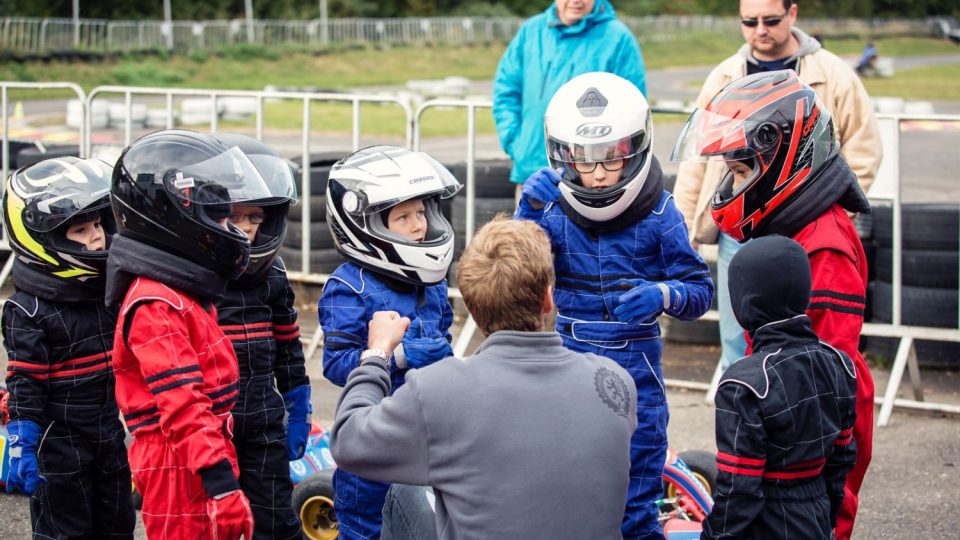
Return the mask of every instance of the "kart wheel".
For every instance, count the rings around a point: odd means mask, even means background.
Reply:
[[[294,488],[292,496],[293,507],[297,512],[303,528],[304,537],[310,540],[332,540],[338,537],[338,526],[334,509],[334,494],[332,480],[333,470],[323,470],[305,479]]]
[[[681,458],[695,476],[697,480],[701,482],[712,497],[715,493],[718,470],[717,468],[715,455],[705,451],[699,450],[689,450],[679,454]],[[675,488],[668,486],[668,491]]]

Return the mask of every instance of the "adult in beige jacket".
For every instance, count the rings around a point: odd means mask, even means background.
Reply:
[[[745,43],[736,54],[721,63],[707,77],[697,100],[697,107],[702,108],[728,83],[749,74],[782,69],[794,69],[802,80],[813,88],[832,116],[836,134],[841,144],[840,152],[858,178],[865,193],[874,180],[882,158],[882,148],[876,119],[867,93],[856,73],[845,61],[821,47],[820,43],[796,27],[797,5],[791,0],[740,0],[741,28]],[[727,171],[723,161],[689,162],[680,164],[674,194],[676,205],[683,214],[693,243],[719,244],[717,292],[722,349],[721,366],[727,367],[744,354],[746,346],[742,331],[733,315],[727,288],[727,265],[739,246],[731,237],[720,234],[710,212],[710,203],[718,184]],[[838,540],[849,540],[856,513],[856,502],[842,508],[835,533]],[[848,474],[847,488],[857,492],[870,459],[870,455],[858,455],[858,461],[864,461],[857,479]]]
[[[797,28],[792,28],[792,35],[797,43],[796,61],[798,76],[813,88],[831,113],[841,146],[840,152],[858,178],[865,193],[874,180],[882,158],[882,149],[876,118],[868,95],[858,76],[845,61],[821,47],[819,43]],[[717,244],[719,230],[713,220],[710,211],[710,202],[720,180],[727,171],[723,161],[685,162],[680,165],[674,192],[676,204],[684,216],[691,238],[696,243]],[[749,44],[744,44],[739,51],[716,67],[707,78],[698,97],[696,106],[701,109],[728,83],[747,74],[747,63],[757,65]]]

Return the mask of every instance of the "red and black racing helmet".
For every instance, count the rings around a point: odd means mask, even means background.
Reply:
[[[800,80],[793,70],[784,70],[754,74],[729,83],[702,109],[693,113],[683,130],[672,155],[673,161],[723,159],[731,169],[720,182],[711,202],[711,213],[720,230],[741,242],[758,235],[758,230],[817,182],[820,170],[837,155],[839,147],[835,139],[831,117],[812,88]]]

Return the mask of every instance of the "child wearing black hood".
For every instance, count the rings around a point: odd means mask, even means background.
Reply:
[[[806,314],[811,294],[811,272],[807,253],[796,241],[773,234],[747,243],[731,260],[729,288],[734,314],[752,339],[753,353],[731,366],[720,381],[716,397],[716,424],[718,479],[714,508],[705,523],[701,538],[777,538],[830,539],[844,494],[845,476],[856,461],[856,445],[851,434],[856,417],[856,371],[850,357],[818,339]]]

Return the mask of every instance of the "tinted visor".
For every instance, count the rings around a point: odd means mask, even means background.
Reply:
[[[683,128],[671,155],[671,160],[675,162],[692,161],[704,161],[712,159],[720,159],[738,161],[747,161],[778,146],[780,142],[780,130],[770,122],[759,122],[737,118],[699,109],[692,114]]]
[[[239,148],[234,147],[214,157],[201,162],[170,170],[166,172],[163,179],[164,187],[178,199],[200,205],[223,204],[268,198],[273,196],[257,168]]]
[[[33,200],[27,210],[33,214],[28,221],[31,227],[39,232],[49,232],[81,212],[86,212],[109,206],[109,182],[98,178],[91,178],[89,183],[85,185],[75,184],[66,185],[50,191],[48,196]]]

